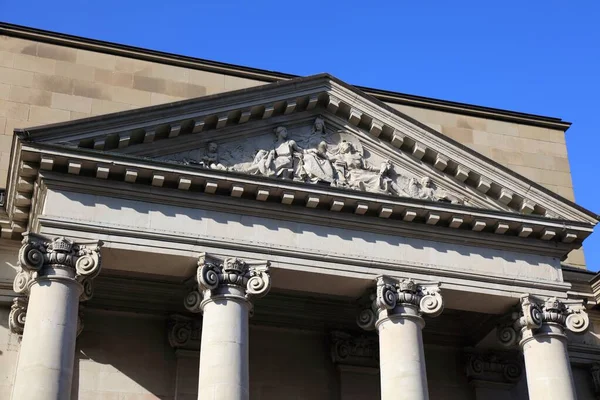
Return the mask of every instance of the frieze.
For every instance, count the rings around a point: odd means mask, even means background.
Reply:
[[[291,180],[311,184],[318,184],[373,193],[458,204],[468,204],[467,200],[439,188],[429,176],[416,177],[403,170],[389,160],[377,158],[366,151],[359,140],[350,132],[343,130],[332,132],[328,131],[323,118],[317,117],[309,129],[295,129],[292,135],[285,126],[277,126],[271,134],[266,134],[243,141],[219,145],[216,141],[208,143],[205,149],[196,149],[159,158],[162,160],[181,163],[215,170],[230,171],[252,175]]]

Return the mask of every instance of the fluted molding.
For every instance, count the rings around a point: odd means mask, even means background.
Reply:
[[[227,258],[222,261],[207,257],[205,253],[199,257],[196,277],[197,287],[186,295],[184,305],[189,311],[197,313],[202,312],[205,304],[214,300],[226,298],[241,301],[247,301],[252,307],[252,299],[261,297],[266,295],[270,289],[271,283],[269,270],[270,262],[266,261],[247,261],[237,258]]]
[[[62,237],[51,238],[38,234],[26,232],[23,236],[22,246],[19,251],[18,260],[19,270],[13,282],[13,291],[26,297],[15,298],[11,311],[9,325],[13,333],[22,334],[24,324],[27,307],[27,299],[32,285],[39,280],[69,280],[77,283],[81,288],[80,301],[89,300],[93,295],[93,279],[100,273],[101,267],[100,247],[104,244],[100,241],[75,241]],[[79,326],[84,326],[80,321]],[[20,319],[23,324],[18,323]]]
[[[579,335],[583,333],[589,328],[590,321],[582,302],[569,301],[568,304],[554,297],[543,300],[524,294],[520,299],[520,303],[497,329],[498,340],[506,347],[515,346],[518,342],[521,346],[527,341],[537,336],[544,335],[551,335],[565,338],[565,329]],[[548,332],[539,332],[543,325],[551,325],[557,328]]]
[[[514,354],[507,354],[503,352],[483,352],[471,350],[466,352],[466,375],[470,383],[475,386],[511,387],[521,380],[523,369],[521,360]]]
[[[336,364],[379,368],[379,349],[377,337],[373,337],[362,335],[353,335],[349,333],[340,331],[334,331],[330,333],[331,341],[331,353],[332,361]]]
[[[443,299],[440,292],[440,288],[438,283],[417,283],[410,279],[396,279],[385,276],[379,276],[376,281],[376,291],[370,296],[369,301],[366,306],[359,314],[357,318],[357,324],[362,328],[366,330],[374,330],[379,322],[388,317],[397,316],[409,318],[420,318],[421,315],[427,315],[433,317],[440,315],[444,309]],[[417,315],[404,313],[404,307],[409,307],[417,310]]]

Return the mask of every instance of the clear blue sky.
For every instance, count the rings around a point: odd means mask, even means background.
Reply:
[[[598,117],[600,113],[600,0],[558,1],[524,0],[486,1],[302,1],[136,1],[132,0],[68,1],[26,1],[0,0],[0,20],[33,27],[219,61],[301,75],[328,72],[350,83],[419,95],[538,114],[560,117],[574,123],[567,133],[567,143],[577,203],[600,214]],[[600,233],[596,232],[586,243],[586,256],[589,269],[600,270]]]

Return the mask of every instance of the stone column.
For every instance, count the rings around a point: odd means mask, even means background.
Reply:
[[[425,324],[422,315],[437,316],[443,311],[443,302],[439,290],[439,284],[417,284],[411,280],[397,280],[382,276],[377,278],[377,288],[369,307],[360,313],[357,322],[364,330],[377,329],[379,334],[380,356],[381,400],[424,400],[429,399],[422,336],[422,330]]]
[[[24,235],[23,245],[20,250],[18,263],[21,269],[14,280],[14,291],[28,296],[28,300],[21,298],[15,300],[11,311],[9,324],[14,332],[23,334],[12,397],[14,400],[27,399],[45,400],[70,399],[72,383],[76,339],[81,327],[79,316],[79,301],[88,299],[93,295],[92,280],[100,271],[101,263],[99,249],[102,243],[98,241],[90,242],[76,242],[63,238],[52,239],[39,235],[30,233]]]
[[[589,326],[589,319],[582,304],[574,303],[568,306],[560,300],[552,298],[542,301],[527,295],[521,298],[520,306],[512,315],[508,324],[498,328],[498,338],[504,345],[511,346],[518,342],[524,356],[528,389],[530,400],[577,400],[567,348],[567,338],[564,330],[569,330],[575,333],[583,333]]]
[[[206,254],[199,257],[197,273],[198,288],[187,295],[185,305],[191,312],[203,312],[203,318],[201,338],[198,395],[199,399],[240,400],[249,399],[249,366],[248,319],[253,307],[252,298],[266,295],[270,288],[269,262],[248,263],[236,258],[228,258],[222,262],[207,259]]]

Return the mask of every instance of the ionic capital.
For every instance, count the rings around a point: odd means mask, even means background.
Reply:
[[[377,337],[357,336],[344,332],[334,330],[331,334],[331,351],[332,361],[336,364],[379,368],[379,350]]]
[[[439,283],[417,283],[410,279],[399,280],[385,276],[378,276],[376,283],[376,291],[370,297],[370,302],[360,313],[356,321],[360,327],[367,330],[375,330],[377,322],[383,319],[395,316],[420,318],[422,314],[434,317],[440,315],[444,309],[443,301],[440,291]]]
[[[23,334],[25,324],[27,308],[27,298],[18,297],[13,299],[13,303],[9,315],[9,328],[12,333],[19,335]]]
[[[14,280],[13,291],[28,295],[32,284],[41,279],[71,279],[81,284],[82,290],[80,299],[84,301],[90,299],[93,294],[92,279],[99,274],[101,267],[100,247],[104,244],[100,241],[81,241],[77,242],[63,237],[50,238],[42,235],[31,233],[25,233],[19,253],[18,263],[20,270]]]
[[[490,386],[499,387],[497,386],[513,387],[521,378],[523,368],[520,360],[514,354],[502,352],[480,352],[473,350],[466,352],[466,374],[469,381],[472,385],[481,387]]]
[[[236,258],[228,258],[222,261],[208,258],[205,253],[199,257],[196,277],[197,287],[186,296],[184,304],[187,309],[193,312],[202,312],[204,305],[217,299],[223,299],[242,300],[251,303],[252,298],[258,298],[266,295],[270,289],[271,283],[269,269],[270,263],[267,261],[249,262]]]
[[[520,304],[515,309],[507,318],[505,322],[498,327],[497,332],[499,341],[506,346],[512,346],[518,343],[522,344],[526,341],[538,336],[552,336],[564,338],[565,329],[577,334],[583,333],[588,329],[590,322],[582,301],[563,301],[554,297],[543,300],[527,295],[523,295],[520,300]]]

